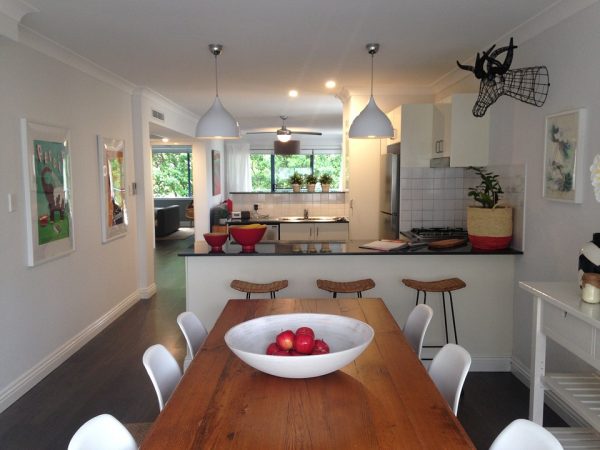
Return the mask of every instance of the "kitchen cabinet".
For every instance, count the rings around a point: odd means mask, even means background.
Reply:
[[[280,224],[280,240],[287,241],[344,241],[348,239],[348,223],[316,223],[304,222],[302,223],[284,223]]]
[[[579,288],[575,282],[521,282],[519,286],[533,295],[533,320],[532,359],[529,415],[531,420],[541,425],[543,421],[544,395],[547,390],[557,397],[561,403],[566,405],[589,424],[591,428],[558,428],[549,430],[561,441],[569,442],[570,446],[580,448],[597,448],[592,446],[600,441],[600,417],[597,410],[598,391],[600,390],[600,376],[598,372],[580,373],[546,373],[546,339],[550,338],[597,370],[600,370],[600,312],[595,305],[585,303],[580,299]],[[576,443],[585,444],[580,447]]]
[[[400,130],[398,136],[388,141],[390,143],[401,142],[401,166],[406,167],[430,167],[430,158],[448,157],[450,167],[484,166],[489,163],[489,113],[481,118],[477,118],[472,115],[472,109],[478,94],[454,94],[443,102],[434,104],[408,104],[402,105],[392,111],[388,115],[394,127]]]

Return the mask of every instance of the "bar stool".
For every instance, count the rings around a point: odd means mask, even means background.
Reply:
[[[333,293],[333,298],[337,298],[337,293],[356,293],[358,298],[362,298],[362,291],[370,290],[375,287],[375,282],[371,278],[367,279],[345,282],[338,282],[327,280],[318,279],[316,282],[318,288],[329,292]]]
[[[421,291],[424,294],[423,303],[426,304],[427,298],[427,292],[440,292],[442,295],[442,300],[444,316],[444,323],[446,343],[449,343],[448,328],[448,322],[446,310],[446,302],[445,293],[449,294],[454,337],[455,343],[458,344],[454,310],[453,304],[452,291],[454,291],[466,287],[466,283],[462,280],[458,278],[452,278],[448,279],[445,279],[433,281],[422,281],[410,279],[401,279],[404,285],[417,291],[416,301],[415,305],[419,304],[419,298]],[[431,348],[441,348],[441,345],[428,345],[422,347]]]
[[[276,292],[285,288],[288,287],[288,280],[281,280],[263,284],[255,283],[239,280],[233,280],[230,285],[234,289],[246,293],[246,299],[250,299],[250,295],[253,293],[270,293],[270,298],[272,299],[276,298]]]

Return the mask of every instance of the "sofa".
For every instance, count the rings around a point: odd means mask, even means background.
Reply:
[[[171,205],[166,207],[154,208],[155,220],[155,237],[161,237],[166,236],[178,230],[180,223],[180,213],[178,205]]]

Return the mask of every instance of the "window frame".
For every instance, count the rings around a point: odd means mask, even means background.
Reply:
[[[192,149],[192,145],[152,145],[152,159],[155,154],[162,153],[183,154],[183,153],[187,154],[187,192],[188,196],[176,197],[156,197],[153,192],[153,199],[170,199],[174,198],[179,199],[193,199],[193,184]],[[154,177],[153,182],[154,184]]]

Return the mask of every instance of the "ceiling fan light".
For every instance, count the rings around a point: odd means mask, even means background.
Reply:
[[[234,118],[223,106],[217,95],[211,107],[200,119],[196,127],[195,137],[203,139],[238,139],[240,136],[239,124]]]
[[[372,95],[367,105],[353,121],[349,130],[349,138],[362,139],[372,138],[376,139],[387,138],[392,138],[394,134],[392,125],[389,119],[383,111],[376,104]]]
[[[277,134],[277,140],[284,143],[290,141],[291,137],[291,134]]]

